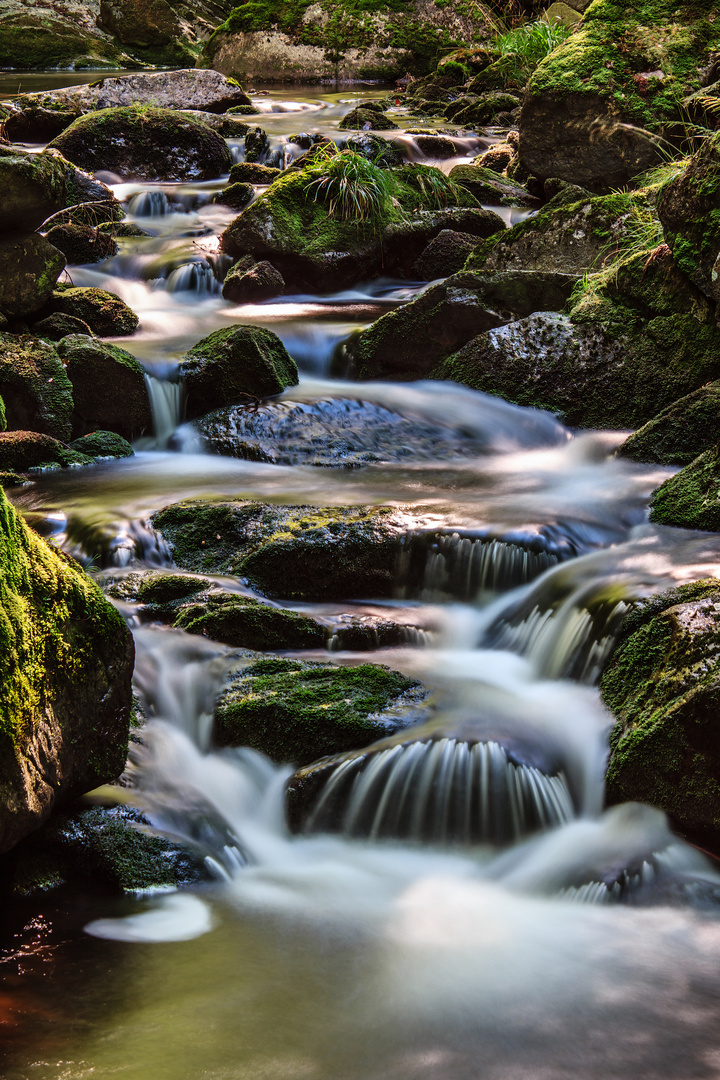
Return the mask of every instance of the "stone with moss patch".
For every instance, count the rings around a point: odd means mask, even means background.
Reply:
[[[305,765],[326,755],[363,747],[398,729],[398,718],[388,714],[393,706],[400,706],[405,696],[422,693],[419,684],[387,668],[367,664],[352,668],[267,657],[247,667],[236,676],[218,700],[213,717],[213,741],[220,746],[248,746],[261,751],[277,762]]]
[[[33,334],[48,341],[57,342],[68,335],[75,334],[94,336],[88,324],[75,316],[58,313],[54,313],[39,320],[32,325]]]
[[[145,106],[102,109],[78,118],[50,144],[71,161],[89,171],[110,170],[127,179],[177,181],[210,180],[228,173],[232,163],[230,152],[223,138],[204,124],[174,110]]]
[[[124,349],[81,335],[69,335],[58,344],[58,351],[64,362],[68,377],[73,387],[73,432],[76,437],[101,429],[115,432],[130,441],[152,430],[152,418],[148,392],[143,369],[135,357]],[[122,402],[122,409],[118,409],[118,402]]]
[[[204,595],[197,595],[190,601],[179,605],[172,625],[194,634],[199,634],[231,646],[267,651],[320,648],[324,647],[327,635],[324,627],[312,619],[286,609],[272,607],[255,599],[213,589]]]
[[[65,441],[70,436],[73,405],[72,387],[59,356],[54,347],[47,342],[31,336],[0,333],[0,393],[4,400],[7,424],[10,429],[35,431]]]
[[[720,431],[720,382],[712,382],[670,405],[627,439],[617,451],[618,455],[642,462],[666,465],[687,465],[704,452],[712,449],[717,442]]]
[[[54,11],[37,11],[28,8],[18,11],[11,11],[0,18],[0,69],[31,70],[117,68],[128,62],[129,58],[109,40],[78,25],[77,21]]]
[[[537,208],[538,200],[532,197],[523,186],[503,176],[490,168],[474,165],[456,165],[449,174],[451,179],[465,188],[483,205],[488,205]]]
[[[13,237],[0,240],[0,311],[8,319],[23,318],[42,309],[51,296],[60,275],[65,267],[66,260],[64,254],[37,232],[19,237]]]
[[[113,236],[101,232],[96,228],[90,226],[77,224],[56,225],[46,233],[47,241],[63,254],[69,265],[80,265],[101,262],[117,254],[118,246]]]
[[[247,268],[240,266],[231,268],[223,284],[222,294],[224,298],[238,304],[249,303],[255,303],[281,295],[285,290],[285,284],[281,274],[268,261],[261,261]]]
[[[720,445],[716,444],[664,483],[653,493],[650,514],[651,522],[682,528],[720,532]]]
[[[0,469],[8,471],[21,472],[52,465],[67,466],[87,465],[92,463],[92,456],[72,448],[50,436],[34,432],[13,430],[0,433]]]
[[[43,154],[26,154],[19,151],[13,153],[0,155],[0,186],[4,192],[0,211],[0,231],[29,232],[38,228],[46,219],[66,205],[66,181],[65,172],[58,162]]]
[[[717,750],[720,709],[720,683],[717,660],[720,650],[720,588],[715,578],[675,589],[638,604],[625,620],[618,643],[601,679],[601,695],[618,720],[611,734],[611,754],[607,775],[607,797],[610,802],[640,801],[654,804],[669,814],[675,826],[696,839],[716,846],[720,835],[720,755]]]
[[[62,287],[55,290],[48,303],[51,312],[74,316],[89,325],[92,332],[100,337],[117,337],[132,335],[138,327],[139,317],[116,294],[96,287]]]
[[[389,507],[283,507],[251,502],[219,502],[191,501],[170,505],[153,516],[153,523],[171,545],[174,561],[181,568],[197,572],[228,573],[248,579],[252,586],[269,597],[293,600],[387,597],[393,596],[398,561],[407,524]]]
[[[116,432],[104,430],[96,430],[73,441],[70,445],[72,450],[96,459],[121,458],[132,456],[134,452],[129,442]]]
[[[245,208],[254,196],[254,188],[250,183],[238,182],[229,185],[213,197],[213,202],[222,205],[227,206],[235,210],[241,210]]]
[[[0,850],[6,850],[47,817],[54,804],[115,778],[124,768],[127,744],[133,657],[132,638],[121,617],[74,562],[57,553],[28,528],[0,494],[0,610],[0,677],[3,686],[0,703]]]
[[[282,175],[282,170],[257,163],[247,162],[240,162],[233,165],[229,174],[229,180],[231,184],[240,183],[254,185],[268,185]]]

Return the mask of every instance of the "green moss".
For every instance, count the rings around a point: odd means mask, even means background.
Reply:
[[[239,674],[219,700],[214,714],[213,737],[217,745],[250,746],[265,753],[275,761],[307,764],[325,755],[363,747],[389,733],[393,725],[381,715],[404,694],[418,688],[418,684],[389,669],[367,664],[353,668],[273,659],[250,665]]]
[[[139,323],[139,318],[117,295],[103,289],[94,287],[72,287],[54,291],[49,305],[53,312],[74,316],[89,325],[93,333],[101,337],[110,336],[127,336],[134,333]]]
[[[720,430],[720,383],[710,383],[669,406],[627,439],[617,451],[618,455],[642,462],[666,465],[687,465],[702,453],[712,448],[717,441]]]
[[[699,529],[720,533],[720,446],[716,445],[711,449],[705,452],[675,476],[666,481],[653,493],[650,515],[651,521],[681,528]]]
[[[47,15],[28,13],[0,18],[0,68],[19,70],[44,70],[56,68],[72,68],[76,69],[124,66],[128,58],[111,43],[102,37],[84,32],[65,20]]]
[[[56,350],[46,342],[30,336],[0,333],[0,388],[5,402],[6,424],[13,428],[40,432],[64,441],[69,437],[71,428],[72,400],[72,387]]]
[[[199,634],[232,646],[262,650],[323,648],[326,636],[324,628],[314,620],[285,609],[271,607],[251,598],[241,597],[236,594],[212,592],[193,603],[183,604],[172,625],[194,634]]]
[[[71,445],[71,449],[94,458],[120,458],[132,456],[134,452],[130,443],[121,436],[111,431],[95,431],[75,440]]]
[[[20,749],[25,745],[61,686],[76,683],[80,689],[93,677],[97,654],[119,648],[127,633],[123,619],[107,602],[98,588],[71,560],[62,558],[24,524],[0,492],[0,717],[0,734]],[[109,739],[106,745],[98,744],[93,766],[101,779],[116,776],[124,764],[126,749]],[[72,740],[73,734],[69,729],[65,736]]]

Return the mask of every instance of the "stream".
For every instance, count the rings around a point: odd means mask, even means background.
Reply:
[[[296,655],[343,665],[376,660],[421,681],[433,691],[433,730],[386,750],[354,778],[331,776],[308,832],[291,836],[284,822],[284,786],[291,772],[250,750],[214,751],[207,725],[216,695],[240,662],[236,649],[138,620],[131,605],[121,606],[136,638],[136,685],[152,716],[130,767],[148,817],[159,831],[196,836],[195,813],[207,817],[203,851],[215,881],[194,890],[117,899],[77,895],[70,904],[46,901],[40,913],[9,912],[4,921],[0,962],[0,1036],[5,1080],[580,1080],[720,1077],[720,872],[701,853],[670,833],[660,812],[634,804],[603,811],[603,778],[610,724],[595,685],[627,606],[639,597],[705,576],[720,576],[720,536],[649,525],[648,496],[672,471],[613,457],[625,433],[570,432],[553,417],[448,383],[353,383],[338,377],[343,342],[353,332],[414,297],[428,283],[382,279],[333,295],[289,295],[259,304],[235,306],[220,297],[218,236],[236,213],[209,200],[224,181],[195,184],[113,184],[129,216],[152,235],[119,240],[120,253],[105,263],[68,269],[73,284],[108,288],[141,316],[138,334],[115,342],[135,354],[147,372],[155,427],[131,458],[39,475],[32,486],[8,493],[30,522],[94,571],[173,566],[169,549],[148,523],[153,511],[198,496],[244,498],[287,505],[393,505],[408,516],[409,532],[428,547],[420,580],[407,581],[401,564],[393,600],[287,604],[333,627],[350,617],[382,615],[416,629],[402,646],[359,653],[330,649]],[[177,367],[189,347],[213,330],[238,322],[275,330],[299,366],[300,384],[258,410],[236,412],[234,438],[257,437],[271,460],[247,460],[210,453],[196,426],[185,423]],[[258,97],[277,163],[288,164],[288,134],[307,129],[338,137],[337,123],[359,98],[356,93],[284,87]],[[456,139],[457,157],[437,163],[445,171],[476,156],[487,140]],[[544,821],[544,830],[527,837],[526,816]],[[411,136],[402,136],[407,156],[420,159]],[[477,786],[490,793],[480,811],[474,802]],[[471,725],[472,745],[453,734]],[[224,587],[249,592],[244,582],[224,580]],[[229,140],[236,161],[242,158],[242,142]],[[527,212],[505,211],[508,225]],[[331,467],[350,454],[352,468]]]

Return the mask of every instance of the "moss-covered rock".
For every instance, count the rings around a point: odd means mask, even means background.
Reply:
[[[656,523],[683,528],[720,532],[720,445],[716,445],[699,456],[677,474],[666,481],[653,493],[651,504],[650,519]]]
[[[75,316],[56,313],[45,317],[32,324],[33,335],[49,341],[56,342],[71,334],[81,334],[93,337],[92,332],[88,324]]]
[[[617,451],[618,455],[640,462],[668,465],[687,465],[702,453],[711,449],[717,442],[720,435],[720,382],[712,382],[670,405],[626,440]]]
[[[459,273],[426,290],[410,303],[381,317],[348,346],[353,372],[359,379],[396,378],[406,379],[426,376],[438,363],[477,335],[538,309],[546,311],[564,307],[576,279],[566,274],[514,271],[493,273]],[[452,375],[440,374],[436,377],[465,381]]]
[[[72,387],[56,350],[48,342],[26,335],[18,336],[0,332],[0,393],[4,401],[8,429],[41,432],[65,442],[70,436],[73,405]]]
[[[456,165],[450,172],[450,179],[467,189],[479,203],[486,205],[537,208],[538,200],[530,195],[524,187],[502,175],[490,168],[474,165]]]
[[[180,605],[172,624],[194,634],[199,634],[232,646],[267,651],[294,649],[323,648],[326,638],[325,629],[315,620],[286,609],[271,607],[254,599],[227,592],[213,591]]]
[[[64,268],[66,260],[64,254],[37,232],[22,236],[0,240],[0,311],[7,318],[13,319],[25,317],[42,309],[52,294],[58,279]]]
[[[94,584],[74,563],[55,552],[24,524],[0,493],[0,606],[2,614],[0,729],[0,850],[7,850],[27,832],[41,824],[55,804],[117,777],[125,764],[130,709],[133,643],[123,620]]]
[[[120,67],[129,62],[129,58],[109,40],[80,26],[77,21],[51,9],[37,11],[22,5],[20,10],[12,9],[0,18],[0,69],[31,70],[114,68]]]
[[[529,81],[520,122],[520,158],[529,172],[541,178],[556,176],[598,191],[622,184],[660,160],[659,146],[649,132],[671,134],[682,117],[680,102],[701,84],[702,70],[718,47],[715,0],[641,0],[630,7],[619,0],[594,0],[576,31],[541,63]]]
[[[280,340],[272,331],[254,326],[238,325],[216,331],[193,346],[178,370],[186,389],[186,416],[191,419],[228,404],[233,404],[245,398],[254,398],[271,396],[298,382],[297,367]]]
[[[720,759],[718,738],[720,677],[717,660],[720,649],[720,590],[716,578],[675,589],[643,601],[626,617],[617,647],[601,679],[601,695],[618,720],[611,734],[611,755],[607,775],[607,795],[609,802],[642,801],[662,808],[680,830],[715,847],[720,839]]]
[[[58,465],[63,466],[92,464],[92,457],[86,453],[70,448],[66,444],[46,435],[35,432],[13,430],[0,433],[0,469],[4,471],[23,472],[42,466]]]
[[[345,115],[338,125],[338,130],[397,130],[398,126],[380,110],[358,106]]]
[[[413,266],[413,273],[418,279],[429,281],[459,273],[463,268],[468,257],[478,244],[478,238],[471,234],[448,230],[443,230],[429,243]]]
[[[53,313],[75,316],[87,324],[93,333],[101,337],[127,336],[134,333],[139,323],[138,316],[114,293],[95,287],[71,287],[56,290],[51,297],[48,306]]]
[[[65,224],[52,227],[46,235],[47,241],[63,254],[69,265],[81,265],[99,262],[112,257],[118,252],[118,246],[113,236],[101,232],[96,228],[79,224]]]
[[[285,284],[281,274],[267,261],[262,261],[247,268],[241,265],[231,268],[223,284],[222,294],[225,299],[237,304],[259,302],[281,295],[285,290]]]
[[[240,183],[254,185],[268,185],[282,175],[282,170],[257,163],[244,161],[235,164],[230,168],[229,179],[231,184]]]
[[[261,751],[277,762],[305,765],[325,755],[363,747],[396,729],[399,723],[387,712],[401,703],[403,696],[421,691],[419,684],[387,668],[369,664],[351,668],[269,657],[247,667],[236,676],[218,700],[213,717],[213,741],[220,746],[248,746]]]
[[[57,161],[43,154],[27,154],[19,152],[0,155],[0,185],[4,193],[0,210],[0,232],[31,232],[40,227],[45,220],[66,205],[66,179],[64,171]]]
[[[392,509],[384,507],[282,507],[250,502],[212,502],[197,501],[174,504],[154,514],[153,523],[171,545],[174,561],[181,568],[197,572],[228,573],[247,579],[258,591],[270,597],[290,600],[384,597],[393,596],[397,563],[405,526]]]
[[[387,194],[376,219],[332,216],[332,199],[323,187],[312,186],[318,177],[303,170],[291,171],[279,179],[226,229],[221,238],[222,249],[236,257],[247,254],[272,263],[287,282],[319,291],[333,291],[384,272],[407,273],[428,242],[443,229],[449,228],[485,237],[505,228],[501,219],[491,211],[476,208],[473,196],[452,195],[460,205],[451,209],[441,208],[421,186],[418,170],[425,167],[411,166],[394,173],[389,193],[385,170],[377,168],[378,178],[371,177],[364,182],[381,184]]]
[[[708,297],[720,302],[720,132],[706,139],[681,174],[663,186],[658,202],[658,214],[662,223],[665,236],[678,265]]]
[[[242,182],[232,183],[214,196],[213,202],[230,207],[231,209],[240,210],[244,209],[252,199],[254,195],[254,189],[251,184]]]
[[[73,441],[70,445],[71,449],[77,452],[97,459],[120,458],[132,456],[134,452],[129,442],[113,431],[98,430],[87,434]]]
[[[144,371],[137,359],[125,350],[83,335],[69,335],[58,344],[58,350],[73,388],[73,432],[76,437],[100,430],[112,432],[131,440],[152,430],[152,416]]]
[[[479,97],[463,97],[444,108],[444,115],[454,123],[468,128],[472,130],[477,130],[485,125],[499,122],[500,118],[514,111],[520,105],[520,98],[516,95],[501,91],[484,93]]]
[[[182,30],[176,14],[167,0],[100,0],[100,13],[98,21],[102,28],[112,34],[124,45],[155,46],[165,46],[182,36]]]
[[[89,171],[110,170],[128,179],[178,181],[213,179],[228,173],[232,163],[230,152],[223,138],[205,125],[175,110],[144,106],[104,109],[79,117],[50,144],[71,161]]]

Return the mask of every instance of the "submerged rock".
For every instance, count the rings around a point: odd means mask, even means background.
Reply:
[[[73,405],[72,387],[57,351],[47,342],[31,336],[0,333],[0,394],[3,398],[8,429],[44,433],[65,442],[70,436]]]
[[[53,293],[48,304],[52,313],[72,316],[81,320],[88,325],[93,333],[100,337],[128,336],[134,333],[139,323],[139,317],[115,294],[97,287],[70,287],[62,286]]]
[[[700,455],[714,447],[720,435],[720,382],[711,382],[670,405],[628,438],[617,450],[617,455],[641,462],[668,465],[687,465]]]
[[[666,811],[677,829],[716,848],[720,837],[720,758],[718,737],[720,682],[717,660],[720,649],[720,588],[715,578],[674,589],[642,601],[626,616],[617,646],[601,680],[601,695],[618,720],[611,734],[611,753],[606,782],[607,799],[612,803],[635,800],[649,803]]]
[[[0,850],[5,851],[47,818],[53,806],[117,777],[124,767],[127,749],[134,650],[132,638],[121,616],[105,599],[95,584],[70,560],[55,552],[25,525],[0,492],[0,558],[3,564],[0,603],[3,612],[4,646],[0,654],[0,673],[3,685],[0,706]]]
[[[137,108],[126,107],[103,109],[80,117],[50,143],[72,162],[89,171],[108,170],[117,173],[126,179],[180,181],[213,179],[228,173],[232,163],[230,152],[222,137],[203,124],[173,110],[148,106]]]
[[[76,437],[101,429],[114,432],[131,441],[152,430],[152,416],[144,371],[137,359],[124,349],[81,335],[69,335],[59,343],[58,350],[73,388],[73,432]]]
[[[277,335],[268,329],[252,326],[235,325],[214,332],[193,346],[178,370],[186,390],[186,416],[191,419],[223,406],[236,403],[244,398],[258,398],[271,396],[298,382],[297,367]]]
[[[213,718],[212,738],[217,746],[249,746],[266,754],[276,762],[306,765],[328,754],[364,747],[408,722],[409,717],[403,717],[403,706],[417,703],[424,693],[419,683],[382,666],[365,664],[354,668],[269,657],[240,670],[217,701]]]
[[[310,600],[393,596],[397,565],[406,524],[392,508],[278,506],[241,501],[210,503],[201,501],[177,503],[154,514],[153,524],[170,544],[175,562],[180,568],[198,572],[229,573],[246,579],[260,592],[272,598]]]

